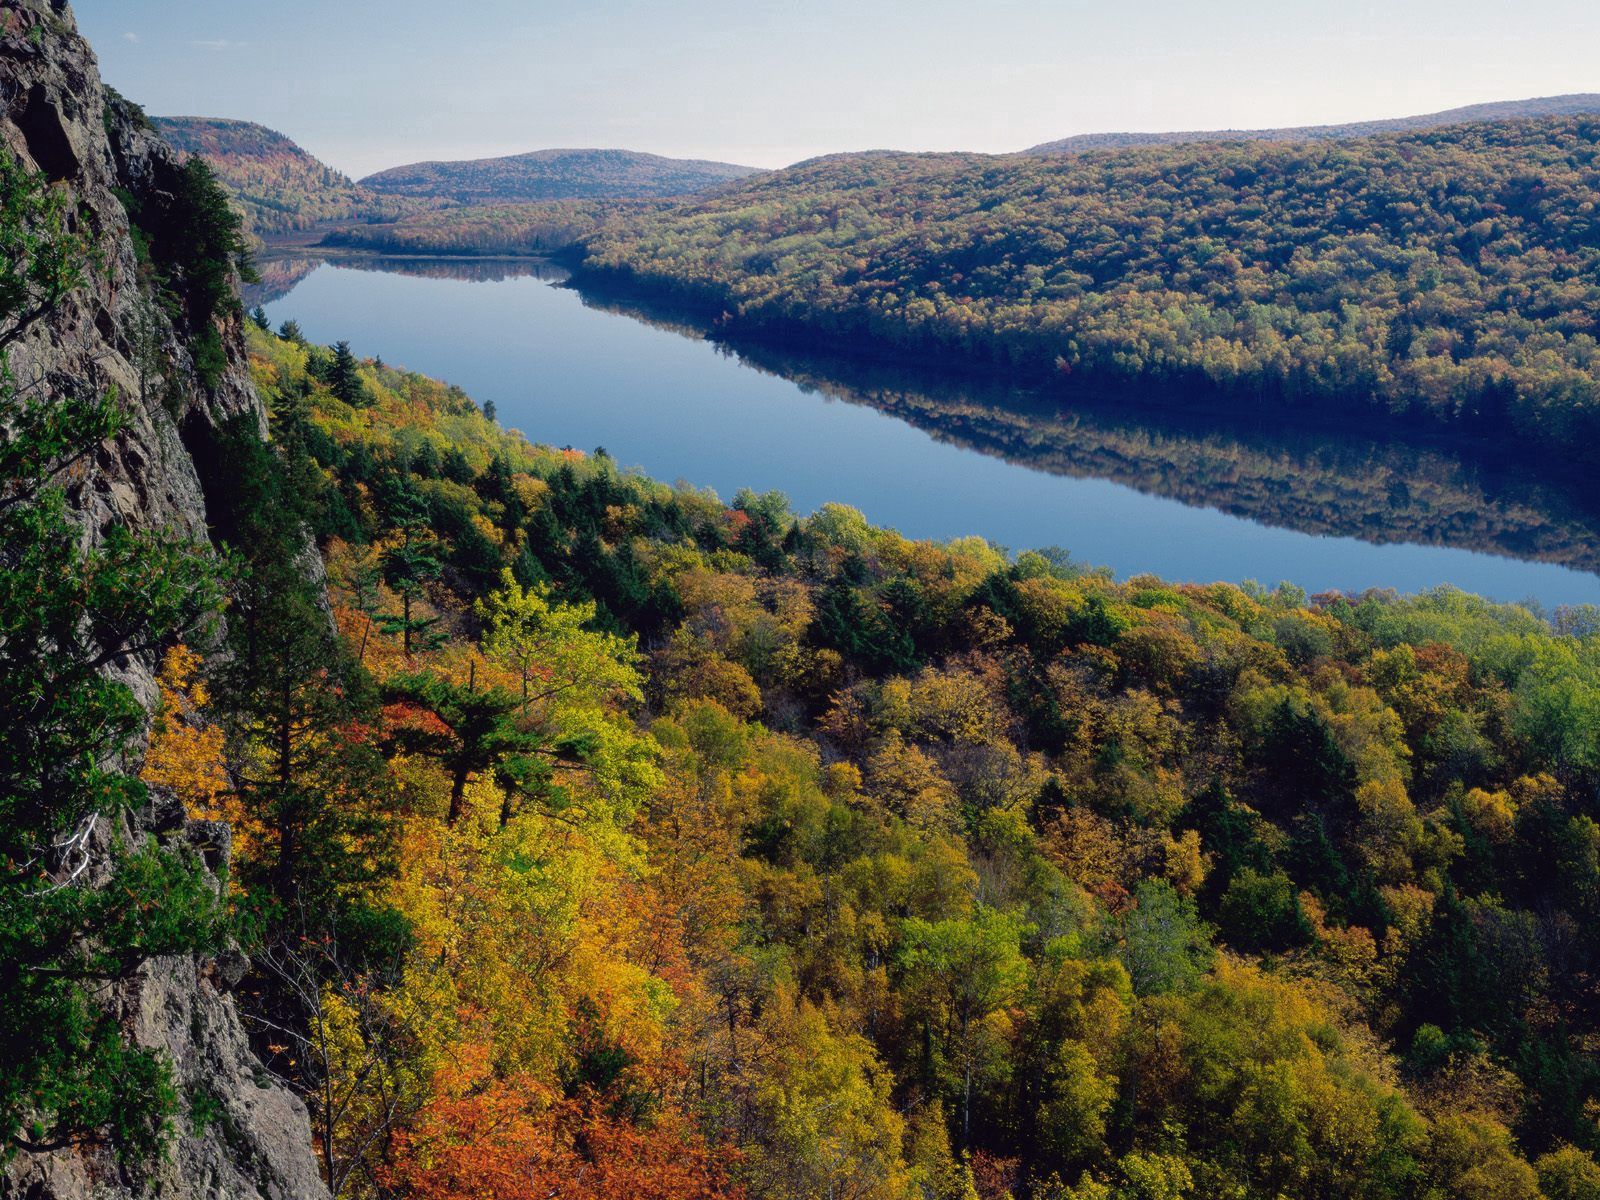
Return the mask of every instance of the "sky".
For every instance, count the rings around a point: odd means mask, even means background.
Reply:
[[[1590,0],[1032,0],[455,0],[75,0],[79,25],[98,51],[105,80],[155,115],[201,115],[254,120],[278,130],[352,176],[423,159],[483,157],[550,147],[613,147],[774,167],[824,153],[866,149],[1010,151],[1073,134],[1098,131],[1235,128],[1344,122],[1435,111],[1469,103],[1600,90],[1600,3]]]

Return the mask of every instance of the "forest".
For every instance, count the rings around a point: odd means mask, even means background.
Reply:
[[[360,185],[385,195],[431,199],[443,198],[469,205],[540,201],[645,198],[688,195],[759,173],[755,168],[702,160],[674,158],[619,149],[549,149],[509,156],[471,160],[415,163],[391,168],[363,178]]]
[[[1207,130],[1142,133],[1135,132],[1079,134],[1035,145],[1023,153],[1045,156],[1078,153],[1091,150],[1139,146],[1251,140],[1284,141],[1340,140],[1390,133],[1402,133],[1479,121],[1500,121],[1600,113],[1600,94],[1584,93],[1514,101],[1501,101],[1470,105],[1429,114],[1336,124],[1237,130]]]
[[[250,334],[257,382],[274,409],[274,444],[243,434],[223,470],[246,483],[228,522],[245,561],[232,667],[172,651],[146,779],[238,829],[237,907],[259,915],[253,1012],[268,1061],[311,1099],[330,1179],[343,1195],[542,1197],[578,1175],[588,1195],[917,1198],[1586,1197],[1597,1193],[1592,910],[1600,900],[1600,832],[1591,816],[1600,759],[1600,613],[1498,607],[1459,593],[1306,597],[1286,588],[1114,581],[1053,551],[1007,557],[977,539],[942,546],[908,541],[836,505],[799,519],[773,494],[718,498],[619,473],[605,453],[542,448],[498,427],[457,389],[301,340],[295,328]],[[317,531],[341,633],[337,648],[293,596],[272,531],[297,520]]]
[[[165,537],[116,532],[90,551],[67,533],[59,465],[118,427],[110,397],[43,406],[6,384],[0,673],[6,745],[0,912],[0,1109],[13,1155],[105,1130],[127,1164],[161,1154],[175,1132],[226,1120],[215,1095],[174,1089],[167,1068],[88,1001],[94,982],[156,955],[249,951],[237,992],[264,1067],[306,1098],[328,1187],[337,1197],[958,1200],[1165,1200],[1299,1196],[1579,1200],[1600,1194],[1600,1068],[1592,981],[1600,948],[1600,612],[1497,606],[1449,589],[1409,598],[1111,578],[1054,549],[1007,555],[981,540],[912,542],[836,504],[799,517],[778,494],[717,496],[620,472],[607,453],[534,445],[456,388],[267,325],[258,312],[248,350],[271,430],[242,414],[202,456],[220,556]],[[59,191],[7,164],[0,172],[0,330],[14,330],[82,284],[94,260]],[[39,890],[35,840],[159,798],[232,844],[224,892],[180,844],[114,855],[110,888]],[[154,281],[227,279],[245,249],[237,219],[198,162],[184,168],[183,220],[148,211],[147,263]],[[159,652],[159,705],[137,779],[122,766],[145,714],[105,661]],[[213,331],[238,303],[202,288],[209,309],[173,315]]]
[[[319,245],[392,254],[460,256],[498,256],[552,255],[564,252],[611,221],[662,211],[669,201],[606,199],[598,200],[564,199],[507,203],[486,202],[408,215],[391,222],[341,226],[323,235]]]
[[[213,118],[157,117],[152,121],[163,137],[181,153],[201,157],[218,176],[239,208],[248,233],[259,238],[310,229],[322,222],[391,220],[437,205],[403,198],[383,197],[350,181],[349,177],[320,161],[283,134],[251,122]]]
[[[886,154],[842,155],[803,164],[596,234],[584,243],[583,275],[701,302],[731,331],[822,341],[831,346],[982,364],[1039,379],[1128,387],[1184,405],[1281,405],[1361,423],[1395,420],[1468,433],[1508,435],[1576,459],[1591,459],[1600,422],[1597,160],[1600,117],[1580,116],[1477,124],[1340,142],[1219,144],[1124,149],[1056,158]]]

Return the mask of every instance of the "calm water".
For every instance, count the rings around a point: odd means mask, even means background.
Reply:
[[[733,354],[694,333],[592,302],[558,285],[558,271],[491,267],[375,269],[310,263],[268,265],[268,312],[275,324],[292,317],[314,342],[350,341],[355,351],[456,383],[536,441],[607,451],[657,478],[713,488],[726,498],[742,487],[782,490],[801,513],[833,500],[860,508],[871,521],[919,538],[948,539],[973,533],[1014,549],[1055,545],[1124,576],[1147,571],[1177,581],[1290,581],[1310,591],[1391,587],[1407,593],[1446,583],[1503,600],[1536,599],[1547,606],[1600,602],[1600,523],[1588,499],[1528,474],[1466,463],[1446,453],[1260,428],[1187,427],[1086,412],[977,384],[758,351]]]

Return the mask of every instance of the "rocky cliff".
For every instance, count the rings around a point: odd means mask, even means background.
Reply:
[[[127,402],[128,423],[118,438],[104,444],[73,484],[72,500],[89,539],[115,520],[137,527],[170,527],[204,538],[208,528],[203,463],[224,421],[265,418],[250,382],[237,312],[207,319],[212,332],[194,327],[183,305],[159,305],[144,281],[127,211],[165,213],[177,186],[180,163],[139,111],[102,87],[94,56],[78,33],[66,0],[0,0],[0,144],[72,194],[79,222],[100,247],[104,260],[90,283],[12,349],[11,363],[19,383],[59,395],[71,388],[115,389]],[[230,990],[243,961],[227,956],[217,960],[157,960],[106,997],[134,1039],[167,1054],[183,1096],[208,1096],[207,1113],[181,1121],[170,1153],[160,1163],[133,1168],[96,1146],[16,1158],[0,1176],[0,1195],[56,1200],[96,1197],[145,1197],[310,1200],[324,1197],[303,1105],[262,1071],[249,1048]],[[227,829],[188,821],[179,806],[158,798],[125,832],[132,838],[186,839],[204,846],[219,867],[227,860]],[[126,678],[147,702],[154,694],[153,661],[131,665]],[[196,349],[203,336],[211,345],[211,363],[197,369]],[[182,300],[182,274],[168,279]]]

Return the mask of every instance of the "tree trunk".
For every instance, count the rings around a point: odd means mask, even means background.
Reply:
[[[448,822],[452,826],[456,823],[464,808],[464,791],[470,773],[466,767],[457,767],[453,773]]]

